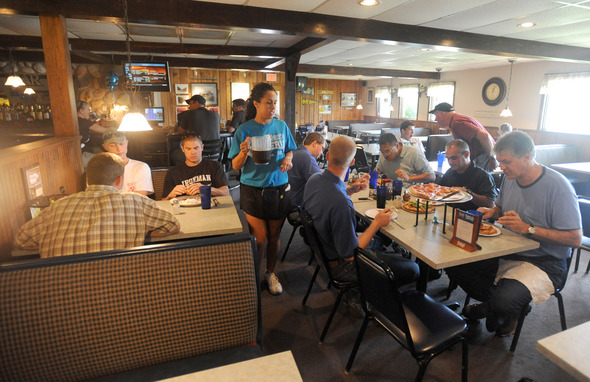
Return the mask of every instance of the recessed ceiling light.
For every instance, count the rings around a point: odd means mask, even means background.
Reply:
[[[360,4],[364,6],[374,6],[379,4],[381,2],[377,0],[363,0],[359,2],[361,3]]]
[[[519,24],[516,26],[523,28],[527,28],[534,27],[536,24],[532,22],[526,22]]]

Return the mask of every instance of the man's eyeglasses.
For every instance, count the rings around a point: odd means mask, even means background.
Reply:
[[[393,148],[391,148],[387,150],[380,150],[381,153],[385,155],[388,155],[392,153],[393,152]]]

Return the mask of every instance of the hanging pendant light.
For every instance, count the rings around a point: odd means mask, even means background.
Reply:
[[[362,102],[362,98],[359,97],[359,102],[357,104],[356,109],[359,110],[363,110]],[[359,94],[362,94],[362,84],[360,78],[359,81]]]
[[[390,106],[389,108],[391,113],[393,113],[394,110],[393,103],[394,90],[393,87],[393,77],[391,77],[390,80],[390,89],[389,87],[390,93]],[[392,115],[389,116],[392,117]]]
[[[144,115],[139,112],[134,104],[134,94],[136,89],[131,82],[131,80],[127,76],[126,84],[126,88],[132,91],[130,112],[124,116],[118,129],[120,131],[127,132],[148,131],[153,130]],[[127,62],[131,64],[130,39],[128,21],[128,11],[127,0],[123,0],[126,41],[127,57]]]
[[[513,115],[510,109],[509,108],[509,103],[511,87],[512,74],[513,70],[513,65],[516,60],[514,59],[509,59],[510,65],[511,63],[510,72],[509,83],[508,90],[506,98],[506,102],[505,107],[500,114],[500,117],[512,117]]]
[[[29,87],[24,90],[24,94],[31,95],[36,94],[36,92],[31,88]]]
[[[16,68],[15,70],[16,65],[13,59],[12,52],[12,50],[9,50],[9,64],[11,65],[12,71],[12,75],[8,77],[5,83],[5,86],[11,86],[15,88],[22,86],[25,86],[25,84],[21,78],[21,77],[16,74]]]

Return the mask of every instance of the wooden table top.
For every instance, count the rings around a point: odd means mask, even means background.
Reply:
[[[290,350],[283,352],[232,364],[164,380],[167,382],[188,382],[192,381],[207,382],[235,382],[268,381],[301,382],[302,379],[297,366]]]
[[[453,227],[450,223],[452,207],[447,207],[447,225],[445,229],[446,233],[443,233],[443,222],[444,206],[438,206],[435,210],[440,223],[434,224],[432,218],[435,214],[428,214],[426,221],[423,214],[420,215],[418,226],[414,227],[416,219],[416,214],[398,208],[398,221],[405,229],[401,228],[393,222],[380,229],[384,234],[394,240],[424,262],[436,270],[502,256],[526,250],[534,249],[539,247],[539,243],[501,227],[501,235],[496,237],[480,237],[477,243],[481,246],[481,250],[470,252],[465,251],[450,243],[453,232]],[[361,201],[357,198],[368,196],[368,189],[352,196],[356,212],[364,217],[366,211],[376,207],[376,200]],[[388,201],[388,207],[393,202]]]
[[[180,207],[181,214],[176,216],[180,223],[180,232],[169,236],[148,238],[145,242],[175,241],[173,240],[239,233],[244,230],[231,196],[216,196],[215,198],[221,203],[217,206],[212,205],[211,209],[207,210],[203,210],[200,206],[192,207]],[[155,203],[162,208],[173,213],[172,205],[169,200],[160,200]]]
[[[537,341],[536,347],[538,351],[560,367],[580,381],[590,381],[590,362],[588,362],[588,355],[590,352],[590,321],[585,323]]]

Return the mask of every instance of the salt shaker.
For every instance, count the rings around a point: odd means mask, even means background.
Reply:
[[[180,204],[178,199],[174,199],[172,200],[172,204],[173,214],[176,215],[180,215]]]

